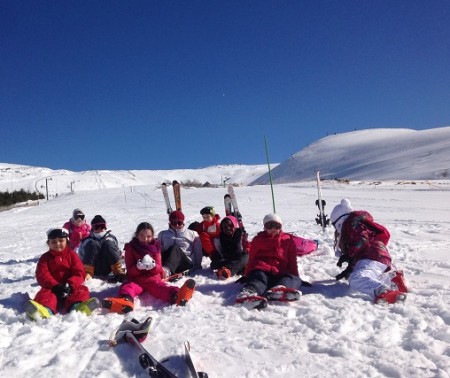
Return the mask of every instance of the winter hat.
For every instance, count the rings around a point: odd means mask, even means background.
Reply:
[[[104,224],[106,227],[106,222],[104,218],[100,215],[95,215],[93,219],[91,220],[91,224],[92,226],[97,225]]]
[[[81,209],[77,208],[73,210],[73,219],[74,219],[78,218],[76,217],[82,215],[84,216],[85,215],[83,211]]]
[[[202,209],[201,208],[200,214],[203,215],[208,214],[214,217],[215,213],[215,211],[213,207],[211,206],[207,206]]]
[[[50,228],[47,232],[47,239],[50,240],[50,239],[63,238],[69,239],[69,234],[68,230],[64,228],[57,227],[55,228]]]
[[[263,225],[264,225],[270,222],[274,222],[279,224],[281,225],[283,224],[281,219],[277,214],[273,213],[266,215],[263,220]]]
[[[232,223],[234,228],[238,228],[238,223],[237,219],[233,216],[227,216],[223,218],[221,222],[221,227],[222,225],[226,219],[229,219]]]
[[[180,221],[184,222],[185,218],[184,214],[179,210],[174,210],[176,211],[172,211],[169,216],[169,220],[170,222],[175,221]]]
[[[353,211],[353,208],[352,208],[349,200],[345,198],[341,200],[340,204],[336,205],[332,211],[330,217],[330,219],[333,225],[340,234],[342,226],[342,225],[347,218],[349,214]]]

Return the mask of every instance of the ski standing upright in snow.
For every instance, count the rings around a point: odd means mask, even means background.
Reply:
[[[234,215],[233,209],[232,206],[231,196],[227,193],[224,197],[224,202],[225,212],[226,216]]]
[[[234,214],[233,214],[236,218],[241,229],[244,229],[244,226],[242,216],[239,210],[238,204],[233,185],[229,183],[228,188],[228,192],[229,196],[230,196]]]
[[[173,191],[174,195],[175,203],[176,210],[182,211],[181,198],[181,186],[178,181],[174,180],[172,183]]]
[[[172,212],[172,208],[171,206],[169,197],[168,192],[167,185],[166,183],[162,183],[161,187],[162,191],[166,206],[166,210],[167,214],[170,214]]]
[[[325,213],[324,214],[326,202],[322,199],[322,195],[319,169],[316,173],[316,177],[318,193],[318,200],[315,202],[319,209],[319,213],[317,216],[316,221],[319,226],[320,224],[324,233],[326,226],[328,226],[330,221]]]

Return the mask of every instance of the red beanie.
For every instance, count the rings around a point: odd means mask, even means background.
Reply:
[[[172,212],[171,212],[169,216],[169,220],[170,222],[175,221],[183,221],[184,223],[185,218],[184,214],[179,210],[177,210]]]

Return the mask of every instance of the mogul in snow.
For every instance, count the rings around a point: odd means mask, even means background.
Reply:
[[[249,261],[247,265],[245,275],[248,278],[237,298],[236,303],[241,304],[248,308],[262,308],[266,306],[268,301],[291,301],[298,300],[302,294],[299,290],[302,283],[298,271],[296,246],[290,234],[282,232],[282,219],[276,214],[268,214],[263,218],[264,231],[258,233],[252,240],[249,255]]]
[[[365,211],[354,211],[348,199],[342,199],[340,204],[336,205],[330,216],[331,221],[335,229],[335,246],[337,253],[340,257],[337,265],[341,267],[343,263],[347,262],[348,266],[336,279],[348,278],[351,289],[367,294],[377,303],[394,303],[405,300],[407,291],[402,271],[393,270],[390,253],[387,248],[387,244],[390,238],[390,234],[386,228],[374,221],[372,215]]]
[[[66,312],[74,310],[82,312],[88,315],[100,305],[99,301],[95,298],[90,298],[90,293],[88,288],[83,284],[85,280],[85,274],[83,265],[75,251],[72,250],[69,245],[69,234],[67,230],[63,228],[52,228],[47,233],[47,243],[50,249],[40,257],[36,269],[36,279],[41,288],[36,295],[34,300],[30,300],[25,303],[24,310],[31,319],[35,320],[39,318],[48,318],[59,311]]]

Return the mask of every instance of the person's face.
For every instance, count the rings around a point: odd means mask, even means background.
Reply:
[[[49,239],[48,241],[48,244],[51,250],[53,250],[59,252],[63,251],[66,248],[67,244],[67,239],[65,238],[57,238],[53,239]]]
[[[213,219],[212,215],[208,214],[202,214],[202,217],[205,222],[211,222]]]
[[[137,238],[140,243],[145,244],[150,244],[153,239],[153,234],[151,230],[149,229],[143,229],[137,234]]]
[[[170,222],[170,224],[171,228],[176,229],[182,229],[184,226],[184,222],[179,220],[177,221],[178,220],[174,220]]]
[[[222,223],[222,232],[226,235],[230,236],[233,235],[234,231],[234,227],[232,221],[228,219],[225,219]]]
[[[104,224],[95,224],[97,225],[92,226],[94,232],[97,233],[101,233],[102,231],[106,230],[106,225]]]
[[[281,226],[279,223],[275,222],[269,222],[264,225],[265,230],[269,235],[274,236],[278,235],[281,231]]]
[[[85,216],[84,214],[78,214],[74,216],[75,223],[78,225],[80,225],[84,222]]]

